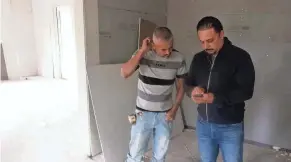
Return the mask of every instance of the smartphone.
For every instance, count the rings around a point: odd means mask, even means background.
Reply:
[[[203,97],[203,94],[197,94],[195,95],[193,96],[195,97]]]

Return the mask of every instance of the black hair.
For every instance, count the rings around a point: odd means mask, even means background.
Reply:
[[[223,29],[222,23],[216,18],[212,16],[205,16],[207,17],[203,17],[198,23],[196,29],[197,27],[197,31],[200,30],[214,28],[214,30],[218,33],[220,33]]]

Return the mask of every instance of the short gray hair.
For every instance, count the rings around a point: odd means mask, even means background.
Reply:
[[[170,29],[166,27],[158,27],[154,30],[153,35],[153,36],[157,38],[158,39],[163,39],[161,40],[169,41],[173,40],[173,35]]]

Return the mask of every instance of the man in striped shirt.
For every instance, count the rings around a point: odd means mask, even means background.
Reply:
[[[173,121],[184,95],[183,78],[186,74],[186,64],[183,56],[177,51],[173,49],[173,36],[171,31],[166,27],[159,27],[154,30],[152,40],[149,38],[144,39],[142,46],[132,57],[129,61],[123,64],[121,70],[121,75],[125,78],[129,77],[138,69],[139,73],[138,82],[138,90],[136,102],[136,106],[137,122],[132,126],[131,133],[131,138],[129,146],[129,152],[127,155],[127,162],[142,162],[144,154],[147,150],[148,143],[151,136],[153,135],[153,154],[152,161],[157,162],[164,162],[168,148],[172,130]],[[172,93],[175,83],[176,83],[177,92],[175,100],[172,99]]]

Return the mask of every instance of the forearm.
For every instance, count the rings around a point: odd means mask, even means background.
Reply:
[[[184,92],[184,88],[183,84],[181,84],[177,86],[177,92],[173,108],[175,112],[176,111],[179,109],[179,108],[183,99],[185,91]]]
[[[137,68],[141,59],[142,59],[145,52],[141,50],[138,50],[137,54],[134,56],[128,61],[122,65],[121,70],[121,76],[125,78],[127,78],[133,74],[133,73]]]

